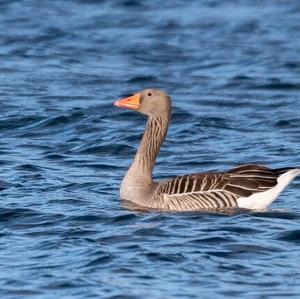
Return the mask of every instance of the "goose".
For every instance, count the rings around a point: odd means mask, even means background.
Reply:
[[[167,133],[171,114],[171,99],[169,95],[159,89],[147,89],[115,102],[115,106],[136,111],[146,115],[148,119],[144,133],[133,161],[122,181],[120,189],[120,198],[140,207],[148,209],[156,209],[166,211],[192,211],[225,210],[240,208],[244,209],[265,210],[280,194],[284,189],[300,172],[300,168],[292,167],[276,169],[272,169],[262,165],[250,164],[239,166],[224,172],[204,172],[185,175],[158,182],[154,181],[152,176],[157,156]]]

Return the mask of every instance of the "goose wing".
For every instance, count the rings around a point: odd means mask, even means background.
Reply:
[[[216,209],[233,208],[237,207],[237,199],[243,197],[248,197],[255,193],[266,191],[276,185],[278,174],[276,171],[260,165],[244,165],[222,173],[201,173],[182,176],[169,180],[161,182],[158,186],[156,193],[160,199],[168,209],[175,210],[203,210]]]

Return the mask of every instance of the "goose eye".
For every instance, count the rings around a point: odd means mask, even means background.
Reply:
[[[147,96],[152,96],[153,95],[152,92],[148,92]]]

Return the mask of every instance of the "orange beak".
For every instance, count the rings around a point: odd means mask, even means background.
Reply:
[[[140,97],[141,97],[140,93],[138,93],[134,95],[117,101],[113,104],[116,106],[122,108],[134,110],[138,110],[140,107]]]

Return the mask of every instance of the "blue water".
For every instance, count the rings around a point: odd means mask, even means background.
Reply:
[[[0,193],[0,298],[115,298],[300,298],[300,180],[295,180],[268,212],[230,214],[141,212],[125,209],[120,203],[118,193],[120,182],[134,155],[146,121],[144,117],[112,106],[115,100],[129,93],[148,87],[162,88],[171,94],[174,106],[172,124],[155,170],[155,177],[159,179],[191,172],[226,169],[242,163],[256,162],[275,167],[300,166],[300,7],[298,1],[208,0],[204,1],[80,0],[73,1],[3,0],[0,4],[0,146],[1,160],[0,186],[5,187]]]

